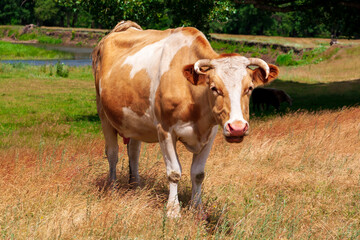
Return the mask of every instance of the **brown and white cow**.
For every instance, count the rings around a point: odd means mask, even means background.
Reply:
[[[159,142],[165,163],[170,189],[167,207],[169,217],[178,217],[180,212],[177,190],[182,171],[176,150],[177,141],[182,142],[193,155],[191,169],[192,191],[192,206],[198,206],[201,202],[201,187],[204,177],[204,168],[219,125],[226,141],[240,143],[249,132],[249,99],[253,89],[257,86],[270,82],[276,78],[279,72],[277,67],[257,58],[248,58],[235,54],[217,54],[212,48],[203,33],[194,28],[184,27],[162,31],[154,30],[142,30],[140,26],[130,21],[122,21],[95,48],[92,55],[97,97],[97,108],[101,121],[106,143],[106,151],[110,168],[110,178],[113,182],[116,178],[116,165],[118,161],[118,149],[117,134],[129,140],[128,151],[130,171],[130,183],[135,185],[139,184],[138,163],[141,142]],[[251,65],[259,67],[254,70],[247,68]]]

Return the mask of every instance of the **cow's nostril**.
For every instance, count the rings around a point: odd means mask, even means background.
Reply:
[[[227,131],[232,135],[237,136],[243,136],[247,131],[249,127],[248,123],[245,123],[243,122],[238,121],[233,123],[228,123],[226,126]]]

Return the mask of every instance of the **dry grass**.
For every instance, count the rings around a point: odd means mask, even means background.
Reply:
[[[323,83],[350,80],[360,79],[360,46],[356,46],[358,47],[342,48],[332,57],[330,59],[317,64],[306,65],[297,67],[280,67],[280,74],[281,72],[280,78],[283,79],[306,83]]]
[[[272,44],[280,44],[286,46],[290,46],[298,48],[314,48],[323,45],[328,46],[330,42],[330,39],[324,38],[302,38],[288,37],[272,36],[250,35],[241,35],[223,34],[213,33],[210,35],[217,38],[226,40],[243,41],[252,42],[256,43],[256,42]],[[338,39],[338,45],[360,45],[360,40]]]
[[[164,208],[167,196],[167,183],[159,145],[145,143],[142,147],[140,171],[143,182],[143,188],[133,190],[127,185],[128,169],[125,146],[120,144],[119,185],[116,191],[103,190],[108,166],[103,153],[104,142],[99,132],[97,137],[88,139],[68,138],[60,143],[41,139],[35,147],[11,147],[0,151],[0,229],[2,238],[29,239],[107,239],[111,238],[166,239],[242,238],[259,239],[279,238],[288,239],[333,239],[358,238],[360,234],[360,151],[360,107],[336,111],[325,111],[317,114],[309,113],[298,113],[275,117],[266,121],[254,119],[251,123],[253,129],[251,135],[240,145],[225,143],[222,136],[218,135],[207,164],[203,200],[209,221],[200,221],[188,208],[188,201],[191,195],[189,173],[191,155],[179,144],[178,149],[184,172],[180,185],[180,200],[184,203],[181,220],[166,219]]]

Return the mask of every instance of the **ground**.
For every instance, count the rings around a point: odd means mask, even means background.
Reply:
[[[218,133],[207,163],[203,190],[204,216],[188,208],[191,195],[190,169],[191,155],[180,142],[177,147],[183,170],[179,188],[179,196],[182,206],[181,219],[167,219],[165,207],[168,193],[168,184],[159,144],[143,144],[140,156],[141,187],[133,190],[128,184],[128,166],[125,146],[119,141],[118,181],[115,190],[107,188],[108,165],[104,152],[104,141],[96,111],[95,91],[90,67],[69,68],[69,76],[65,78],[50,75],[50,66],[35,66],[0,64],[0,187],[0,234],[3,239],[29,239],[108,239],[112,238],[167,239],[358,239],[360,235],[360,129],[359,82],[360,76],[353,64],[357,64],[358,58],[357,50],[343,51],[321,63],[292,67],[281,67],[280,77],[270,86],[285,90],[294,100],[294,105],[289,109],[285,104],[279,112],[253,113],[250,120],[251,134],[240,144],[229,144]],[[344,68],[344,63],[349,64],[347,71],[352,75],[335,75]],[[308,78],[297,77],[307,73]]]

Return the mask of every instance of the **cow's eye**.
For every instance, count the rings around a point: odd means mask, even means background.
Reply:
[[[247,94],[251,94],[254,88],[253,86],[250,86],[246,91],[245,93]]]

